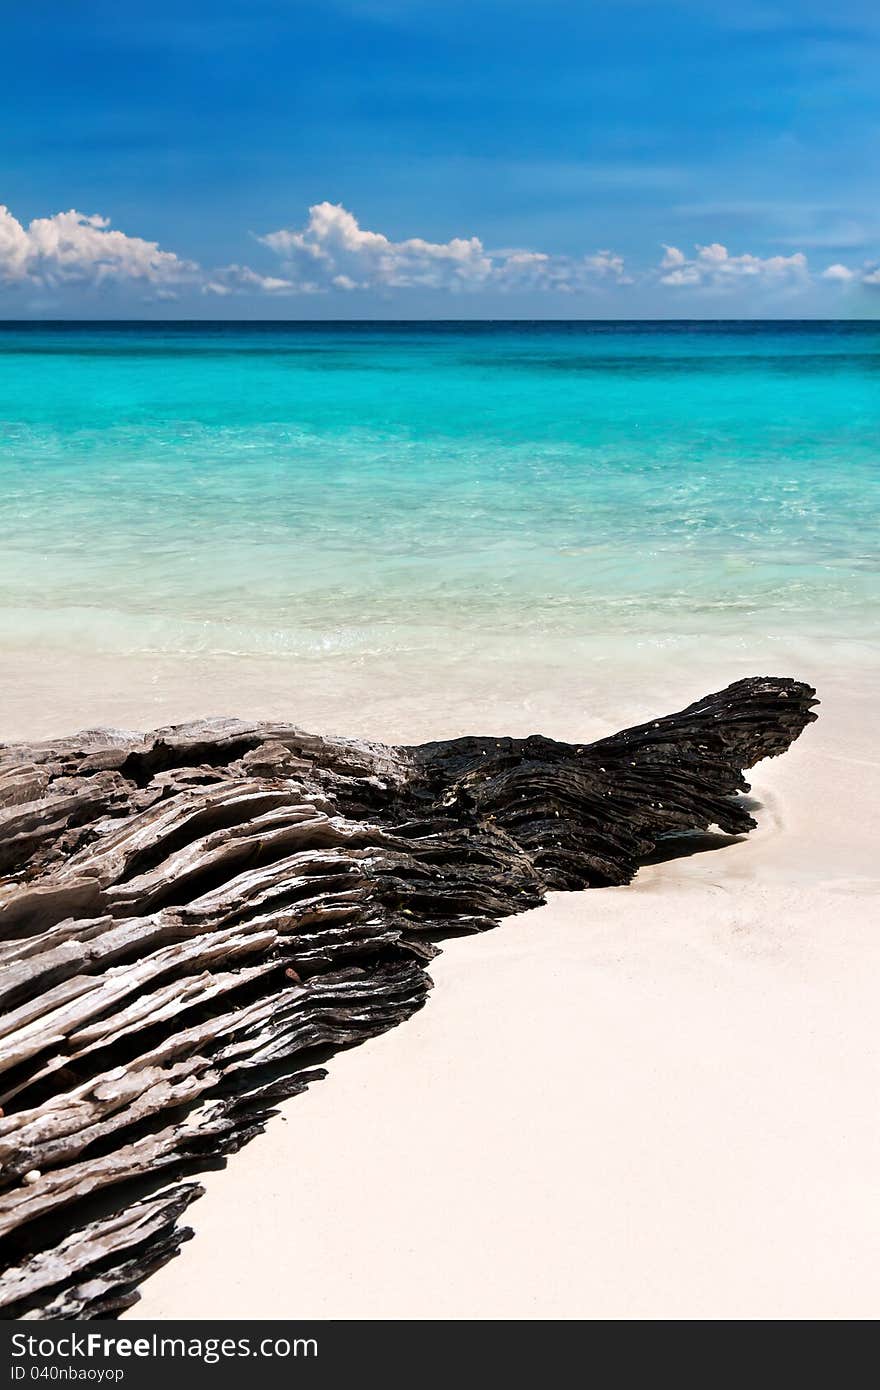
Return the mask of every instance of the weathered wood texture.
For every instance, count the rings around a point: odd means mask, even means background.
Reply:
[[[275,1104],[325,1073],[304,1068],[399,1023],[422,1006],[431,983],[424,969],[443,933],[481,930],[542,901],[547,890],[624,884],[661,841],[714,826],[737,835],[755,824],[738,794],[747,790],[741,770],[785,750],[814,716],[814,690],[790,679],[744,680],[676,714],[583,747],[542,739],[464,738],[405,749],[316,737],[289,725],[210,721],[160,730],[146,737],[102,729],[57,742],[0,747],[0,1250],[0,1312],[10,1318],[109,1316],[135,1301],[137,1284],[173,1254],[188,1235],[177,1220],[201,1188],[181,1179],[234,1150],[263,1128]]]

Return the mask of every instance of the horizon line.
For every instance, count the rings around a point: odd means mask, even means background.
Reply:
[[[880,324],[880,315],[841,317],[837,316],[767,317],[750,315],[721,317],[611,316],[583,318],[527,317],[432,317],[366,318],[212,318],[183,317],[165,318],[119,316],[106,318],[65,316],[59,317],[7,318],[0,316],[0,327],[35,327],[64,324],[89,325],[141,324],[146,325],[217,325],[221,324],[287,326],[322,326],[447,324],[461,326],[534,324],[573,325],[614,324],[738,324],[763,323],[791,324],[808,323],[855,324]]]

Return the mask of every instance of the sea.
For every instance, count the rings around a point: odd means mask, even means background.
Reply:
[[[479,667],[484,682],[519,660],[564,672],[567,652],[580,670],[634,650],[685,661],[707,649],[764,655],[799,638],[816,650],[855,652],[877,637],[880,515],[880,323],[876,322],[37,322],[0,324],[0,666],[16,654],[172,661],[273,659],[317,678],[378,663],[389,681],[415,669],[460,682]]]

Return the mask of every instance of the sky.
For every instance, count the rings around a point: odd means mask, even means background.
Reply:
[[[466,0],[152,0],[148,8],[106,0],[34,0],[4,7],[0,136],[0,318],[518,318],[877,317],[880,313],[880,5],[870,0]]]

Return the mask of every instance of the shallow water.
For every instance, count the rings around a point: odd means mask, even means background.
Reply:
[[[442,324],[118,324],[0,325],[0,647],[126,656],[346,657],[354,663],[410,659],[480,663],[494,650],[606,652],[639,642],[671,648],[705,642],[858,641],[876,630],[880,496],[880,325],[866,323],[618,324]]]

